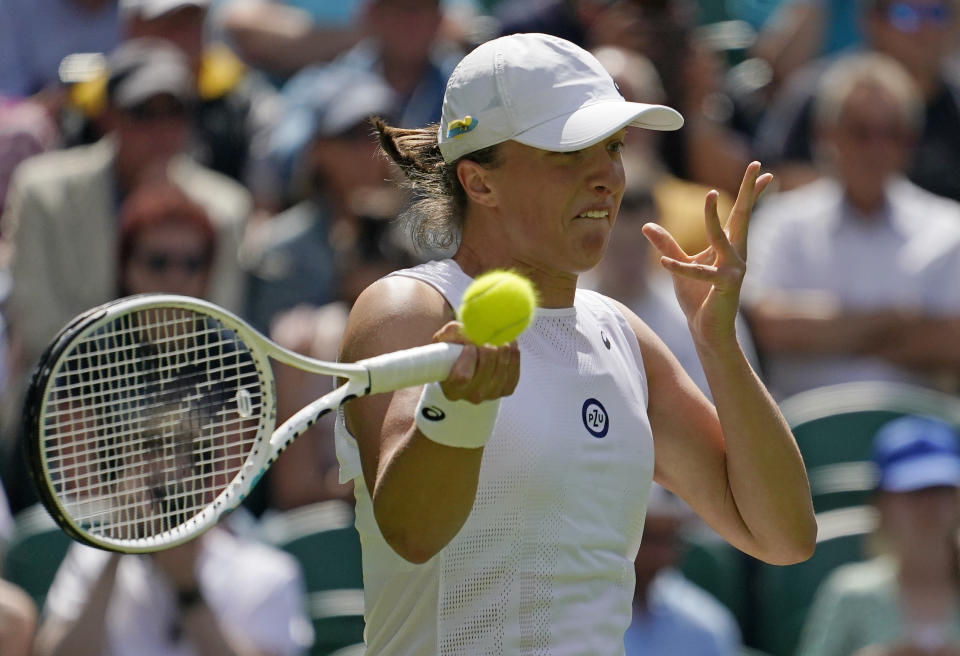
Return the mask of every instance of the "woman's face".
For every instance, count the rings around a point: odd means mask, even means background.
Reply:
[[[499,228],[513,260],[541,270],[579,274],[594,267],[603,256],[624,190],[625,178],[621,155],[625,131],[621,131],[599,143],[578,151],[563,153],[542,150],[510,141],[500,145],[502,165],[488,171],[488,186],[503,222]]]
[[[200,297],[206,296],[210,266],[203,232],[197,227],[185,222],[169,221],[144,228],[134,238],[129,259],[123,272],[125,292],[129,294],[146,293],[169,293]]]

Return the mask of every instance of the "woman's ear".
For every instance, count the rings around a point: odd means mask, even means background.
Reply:
[[[489,171],[477,163],[469,160],[461,160],[457,166],[457,175],[461,185],[469,199],[481,205],[490,206],[496,205],[496,195],[489,183]]]

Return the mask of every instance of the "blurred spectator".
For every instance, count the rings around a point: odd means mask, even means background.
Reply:
[[[375,279],[395,269],[410,265],[412,261],[394,236],[392,220],[402,200],[387,182],[390,176],[386,161],[378,157],[369,119],[371,115],[390,116],[396,111],[396,95],[377,74],[351,70],[334,65],[317,75],[298,78],[288,97],[289,103],[272,141],[278,168],[290,172],[292,198],[302,199],[284,212],[257,225],[248,235],[243,257],[249,269],[248,319],[284,347],[324,360],[335,360],[349,309],[359,292]],[[338,483],[339,467],[335,458],[331,416],[320,421],[289,447],[268,472],[269,506],[281,510],[349,495],[352,487]],[[275,368],[279,421],[331,389],[334,381],[288,367]]]
[[[185,55],[195,80],[196,93],[188,151],[198,163],[235,179],[249,188],[258,207],[275,210],[278,205],[276,181],[265,161],[268,135],[276,116],[277,106],[276,90],[259,74],[250,70],[222,43],[210,41],[207,37],[210,0],[119,0],[123,39],[154,38],[163,39],[176,46]],[[77,90],[71,96],[83,103],[81,116],[71,131],[66,118],[64,129],[71,144],[93,141],[103,134],[96,116],[102,104],[102,88],[94,77],[93,89]]]
[[[289,198],[298,201],[285,211],[259,223],[249,231],[243,251],[248,274],[248,293],[245,317],[285,347],[325,360],[335,360],[349,308],[359,291],[379,276],[410,263],[399,244],[393,242],[390,222],[402,201],[388,182],[391,175],[385,160],[377,156],[377,143],[369,121],[370,115],[393,116],[397,106],[396,95],[377,74],[334,66],[294,79],[289,86],[285,111],[271,142],[277,168],[290,186]],[[351,487],[338,484],[331,418],[322,420],[287,449],[267,475],[269,506],[281,510],[348,495]],[[331,389],[333,380],[282,366],[275,368],[279,422]]]
[[[37,610],[33,601],[27,593],[18,586],[0,577],[0,652],[5,656],[31,656],[37,621]],[[3,562],[4,547],[12,535],[13,521],[2,483],[0,486],[0,563]]]
[[[610,25],[604,19],[612,3],[608,0],[517,0],[498,3],[494,14],[498,22],[500,35],[506,35],[523,32],[536,32],[550,34],[569,40],[587,49],[610,44],[596,40],[601,36],[601,30],[594,28],[598,25]]]
[[[0,652],[5,656],[32,656],[37,622],[37,610],[33,601],[27,593],[13,583],[0,579]]]
[[[865,49],[887,54],[904,66],[919,90],[925,110],[925,119],[907,173],[913,182],[932,192],[960,200],[960,178],[953,173],[960,169],[960,83],[948,64],[950,55],[955,51],[957,30],[960,25],[957,0],[862,0],[859,16],[863,31]],[[814,128],[811,109],[818,80],[832,60],[821,58],[797,70],[769,108],[758,130],[756,148],[761,159],[776,170],[782,188],[792,188],[816,177]]]
[[[682,552],[682,532],[686,521],[696,517],[683,501],[657,484],[652,484],[641,544],[635,562],[636,584],[633,619],[625,635],[626,656],[660,656],[673,653],[688,656],[738,656],[741,648],[740,631],[733,613],[708,593],[685,578],[677,568]]]
[[[225,307],[239,310],[244,286],[238,263],[238,246],[250,205],[249,193],[235,182],[196,164],[183,154],[189,129],[189,114],[194,98],[190,73],[180,52],[160,40],[129,40],[111,56],[111,74],[108,86],[109,103],[104,119],[110,127],[108,136],[95,144],[41,154],[24,162],[15,172],[2,222],[3,236],[12,252],[12,286],[9,315],[11,339],[20,358],[12,365],[14,389],[6,395],[8,435],[16,434],[14,423],[19,424],[19,386],[51,338],[72,316],[113,298],[116,292],[117,266],[115,251],[118,232],[118,209],[127,195],[146,176],[161,171],[206,209],[217,228],[219,246],[212,268],[210,298]]]
[[[353,69],[379,74],[395,93],[399,104],[394,114],[395,124],[401,127],[417,127],[439,121],[446,80],[463,53],[442,38],[441,29],[444,15],[440,0],[367,0],[361,19],[365,38],[337,59],[337,63]]]
[[[275,314],[300,304],[321,305],[336,299],[341,267],[338,259],[356,245],[357,218],[368,211],[389,216],[399,203],[387,182],[390,174],[385,160],[377,156],[377,144],[368,120],[371,115],[394,116],[398,98],[377,74],[334,66],[307,76],[294,78],[289,85],[285,110],[271,141],[271,151],[289,190],[288,197],[297,202],[287,210],[258,224],[250,231],[244,246],[244,261],[249,271],[248,294],[245,315],[260,330],[267,331]],[[370,210],[360,204],[372,204],[386,197],[387,207]]]
[[[663,134],[659,151],[669,171],[676,177],[735,194],[740,184],[739,174],[751,159],[750,142],[731,126],[734,105],[722,86],[727,71],[725,59],[696,28],[697,24],[696,4],[691,0],[630,0],[638,11],[639,51],[654,64],[665,90],[665,103],[681,112],[685,120],[684,129]]]
[[[780,398],[823,385],[856,380],[888,380],[935,386],[954,383],[960,360],[956,330],[960,314],[960,287],[944,282],[960,279],[960,204],[922,190],[901,176],[922,121],[922,105],[911,79],[894,60],[879,54],[860,54],[839,60],[821,80],[815,111],[824,179],[765,200],[756,211],[751,232],[751,265],[744,282],[744,301],[771,391]]]
[[[956,656],[960,651],[960,564],[957,541],[960,524],[960,455],[955,428],[938,420],[908,415],[882,425],[875,438],[873,459],[879,474],[873,501],[879,517],[878,535],[884,552],[873,560],[840,566],[821,584],[807,618],[797,656]]]
[[[763,24],[751,49],[751,54],[766,61],[771,65],[773,76],[773,86],[778,87],[792,76],[795,71],[812,60],[825,55],[830,55],[859,46],[862,40],[858,14],[858,3],[847,0],[785,0],[777,4],[768,20]]]
[[[103,656],[107,655],[174,656],[229,654],[240,656],[281,656],[305,653],[312,640],[312,627],[305,613],[305,589],[300,569],[291,556],[277,549],[232,534],[216,526],[199,537],[172,549],[145,556],[115,554],[78,544],[72,544],[47,595],[35,654],[39,656]]]
[[[56,125],[44,109],[36,103],[12,98],[5,98],[0,94],[0,211],[4,208],[7,189],[14,170],[21,162],[29,157],[57,146],[58,133]]]
[[[216,230],[205,209],[170,181],[145,181],[129,195],[121,209],[118,248],[118,297],[142,293],[173,293],[201,298],[205,297],[209,288],[211,266],[216,249]]]
[[[304,584],[298,565],[284,553],[216,527],[198,538],[172,549],[147,556],[120,556],[76,544],[72,545],[48,593],[36,652],[41,655],[200,655],[225,654],[260,656],[304,653],[313,634],[305,612]],[[126,199],[120,211],[118,285],[121,294],[162,292],[206,297],[210,263],[217,246],[215,229],[204,209],[168,180],[154,179],[143,181]]]
[[[360,0],[227,0],[219,13],[219,20],[230,43],[247,63],[265,72],[273,79],[281,83],[306,66],[330,61],[363,38],[359,19],[363,4]]]
[[[240,185],[194,163],[182,154],[189,131],[189,116],[194,98],[190,74],[181,55],[162,41],[142,39],[125,42],[112,56],[108,91],[110,103],[105,117],[110,134],[96,144],[43,154],[24,163],[14,177],[4,221],[3,236],[13,242],[13,279],[11,328],[25,347],[26,364],[32,364],[48,340],[65,322],[83,310],[111,299],[115,293],[116,261],[112,254],[117,232],[117,207],[144,176],[163,170],[209,211],[221,236],[222,246],[214,266],[211,297],[228,308],[239,307],[242,287],[237,262],[237,245],[249,208],[249,195]]]
[[[117,233],[117,211],[119,204],[144,176],[166,169],[170,177],[208,210],[222,235],[223,248],[217,252],[211,296],[225,307],[238,308],[242,288],[237,261],[236,245],[249,209],[249,195],[240,185],[194,163],[183,155],[194,98],[190,75],[180,54],[162,41],[144,39],[125,42],[111,57],[111,74],[108,89],[110,103],[105,119],[111,128],[108,136],[95,144],[44,154],[26,161],[15,174],[4,219],[4,236],[13,242],[13,267],[12,328],[26,347],[27,364],[32,363],[50,338],[68,319],[88,308],[113,298],[116,261],[112,256]]]
[[[0,4],[0,96],[20,98],[42,94],[51,113],[55,113],[62,99],[59,71],[62,60],[69,54],[110,51],[119,41],[120,30],[116,0],[3,0]]]
[[[337,300],[318,307],[304,304],[278,314],[271,323],[270,335],[278,343],[297,352],[319,359],[330,361],[337,360],[340,342],[352,302],[371,283],[390,272],[414,264],[408,252],[395,242],[395,223],[385,218],[362,217],[359,221],[357,245],[342,256]],[[343,499],[353,503],[352,482],[340,483],[338,479],[340,470],[335,451],[333,424],[334,417],[331,413],[320,420],[286,449],[268,472],[269,504],[275,510],[283,510],[331,499]],[[331,378],[308,374],[294,367],[275,367],[278,419],[283,419],[332,389],[334,382]]]

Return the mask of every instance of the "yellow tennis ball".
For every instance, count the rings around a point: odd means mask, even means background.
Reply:
[[[465,291],[457,318],[463,323],[465,335],[476,344],[502,345],[515,340],[529,324],[533,317],[536,305],[536,293],[532,283],[526,278],[514,272],[505,270],[492,270],[477,277]]]

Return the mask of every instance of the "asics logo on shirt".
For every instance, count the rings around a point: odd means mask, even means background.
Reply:
[[[432,406],[426,406],[422,408],[421,413],[423,417],[431,421],[442,421],[445,417],[445,413],[439,408]]]
[[[583,403],[582,410],[582,420],[587,431],[594,437],[599,439],[605,437],[609,429],[609,418],[603,404],[598,400],[593,398],[589,398]]]

